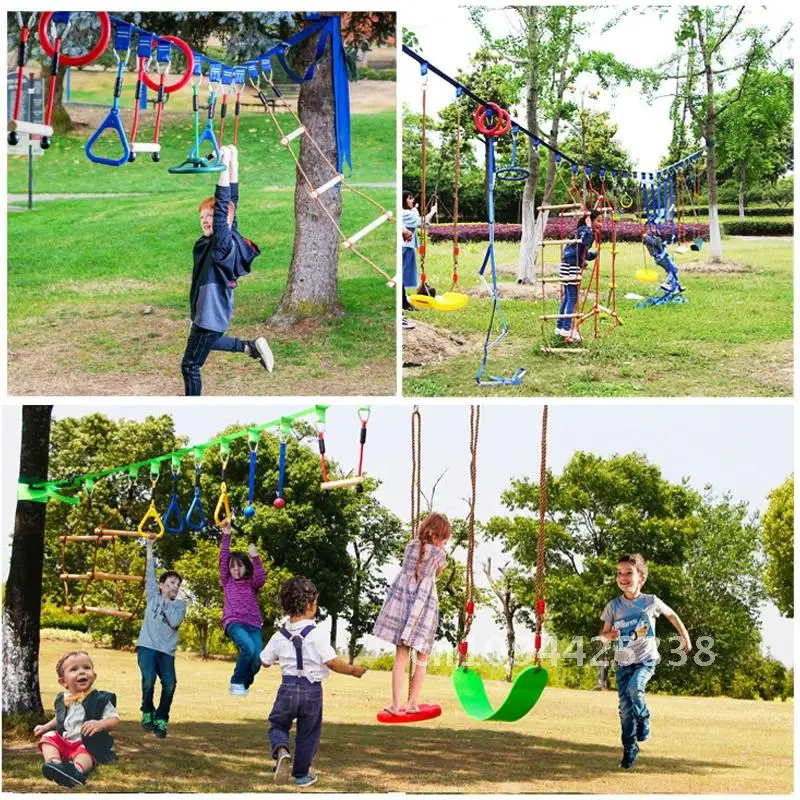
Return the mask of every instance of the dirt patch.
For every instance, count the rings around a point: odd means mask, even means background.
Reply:
[[[477,337],[469,337],[445,331],[427,323],[417,322],[415,329],[403,330],[403,367],[415,367],[443,361],[471,351],[480,345]]]
[[[724,274],[732,274],[752,272],[752,267],[731,261],[723,261],[719,262],[697,262],[681,265],[680,271],[686,273],[691,273],[715,275]]]
[[[521,284],[503,281],[498,284],[498,294],[501,300],[541,300],[542,295],[541,286],[537,284]],[[470,297],[490,298],[491,294],[483,285],[465,290]],[[545,294],[547,298],[559,298],[559,283],[545,284]]]

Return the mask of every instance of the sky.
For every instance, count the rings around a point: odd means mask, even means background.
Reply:
[[[669,113],[671,98],[665,96],[649,101],[641,95],[639,86],[621,87],[613,94],[602,90],[597,100],[589,99],[588,92],[600,90],[590,76],[583,76],[576,86],[575,100],[579,103],[582,90],[586,90],[585,107],[594,112],[608,111],[619,128],[617,138],[632,159],[633,169],[653,171],[666,153],[671,136]],[[673,34],[677,12],[674,7],[662,21],[654,12],[643,15],[637,13],[621,16],[618,8],[612,7],[594,9],[591,16],[596,23],[590,34],[581,40],[581,47],[611,52],[619,59],[638,67],[652,67],[672,54],[674,46]],[[440,70],[453,77],[459,69],[469,68],[469,57],[481,44],[480,34],[468,19],[466,6],[432,4],[426,6],[423,14],[416,10],[401,15],[401,24],[415,33],[420,44],[418,51]],[[421,86],[419,63],[401,53],[398,57],[398,91],[400,100],[418,114],[421,110]],[[454,100],[454,87],[431,73],[428,82],[427,103],[428,113],[432,114]],[[494,8],[485,17],[494,36],[506,35],[517,26],[515,13],[505,8]],[[788,5],[772,4],[762,18],[754,21],[762,25],[767,18],[772,31],[776,31],[792,17]],[[776,58],[786,58],[792,54],[791,34],[775,51]],[[611,16],[619,18],[617,24],[606,33],[601,30]],[[524,114],[517,110],[515,117],[525,125]]]
[[[736,501],[745,501],[754,513],[766,510],[769,492],[781,484],[793,469],[793,412],[784,401],[755,404],[720,403],[692,404],[677,400],[668,405],[600,402],[590,405],[565,402],[550,406],[548,465],[557,475],[579,448],[607,457],[615,453],[640,452],[660,467],[665,478],[676,483],[686,476],[697,491],[711,483],[718,496],[729,492]],[[479,521],[505,512],[499,497],[513,477],[539,475],[541,405],[482,404],[479,448],[477,505]],[[451,516],[466,516],[469,487],[469,407],[439,403],[423,406],[422,485],[426,493],[439,475],[444,476],[436,490],[435,508]],[[364,464],[365,472],[383,481],[375,496],[404,520],[409,515],[410,449],[410,404],[380,403],[372,406]],[[177,432],[196,444],[212,439],[230,423],[263,423],[307,406],[301,401],[292,405],[211,405],[174,407],[166,404],[54,406],[54,418],[100,412],[115,418],[142,420],[147,414],[172,414]],[[19,460],[20,405],[3,407],[3,579],[7,573]],[[326,437],[328,455],[348,471],[357,464],[359,424],[355,405],[335,405],[329,409]],[[761,609],[763,640],[774,656],[787,664],[793,663],[793,629],[791,620],[782,619],[773,605]],[[473,628],[471,650],[487,653],[503,653],[504,637],[488,609],[479,610]],[[494,565],[503,563],[504,555],[497,545],[479,544],[476,553],[476,584],[484,585],[482,565],[490,556]],[[519,627],[521,649],[531,651],[531,634]],[[366,645],[373,650],[384,646],[379,640],[367,636]],[[603,606],[611,597],[598,598],[598,618]],[[395,568],[389,568],[386,577],[393,578]]]

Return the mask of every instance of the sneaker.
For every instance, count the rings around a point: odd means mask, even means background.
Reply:
[[[302,788],[308,787],[316,783],[318,779],[317,775],[310,771],[305,776],[301,777],[295,778],[295,785]]]
[[[557,328],[555,330],[555,335],[560,337],[565,338],[569,335],[569,329]]]
[[[669,283],[667,282],[663,282],[665,283],[660,284],[660,289],[667,292],[672,290],[673,286]]]
[[[404,315],[402,317],[402,329],[408,330],[416,328],[416,323],[410,320]]]
[[[167,720],[156,718],[153,723],[155,736],[162,739],[167,737],[167,728],[168,724]]]
[[[85,776],[70,762],[57,762],[51,761],[45,763],[42,768],[42,773],[44,777],[55,782],[59,785],[69,788],[73,788],[77,786],[84,785],[86,781]]]
[[[620,762],[620,767],[624,769],[628,769],[632,768],[637,757],[639,750],[638,746],[635,744],[629,749],[624,749],[623,756]]]
[[[259,336],[257,339],[246,342],[251,358],[257,359],[268,372],[272,373],[274,365],[274,356],[265,338]]]
[[[637,720],[636,725],[636,735],[637,741],[642,742],[649,740],[651,735],[650,722],[649,718],[642,718]]]
[[[229,687],[229,694],[236,696],[247,696],[249,693],[248,689],[242,684],[231,683]]]
[[[583,340],[580,333],[577,329],[573,331],[567,331],[566,340],[569,343],[579,343]]]
[[[151,712],[143,712],[141,719],[141,726],[143,730],[148,731],[154,731],[154,725],[153,716]]]
[[[289,751],[285,749],[281,749],[277,756],[273,779],[275,784],[280,785],[284,785],[288,784],[291,776],[291,757]]]

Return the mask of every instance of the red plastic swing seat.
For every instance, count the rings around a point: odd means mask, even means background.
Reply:
[[[377,717],[378,722],[390,724],[400,724],[418,722],[432,719],[440,716],[442,712],[440,706],[435,704],[420,704],[418,712],[411,714],[404,714],[394,715],[384,710],[378,712]]]

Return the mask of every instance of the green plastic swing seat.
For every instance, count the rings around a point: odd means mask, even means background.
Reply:
[[[529,666],[520,672],[502,704],[495,710],[492,706],[480,675],[476,670],[468,668],[458,668],[452,675],[454,690],[465,712],[472,718],[483,721],[498,721],[513,722],[519,720],[529,712],[537,702],[548,682],[548,673],[543,667]]]
[[[168,172],[172,174],[196,174],[217,173],[226,170],[228,166],[214,162],[210,162],[205,159],[188,158],[183,162],[176,166],[168,168]]]

